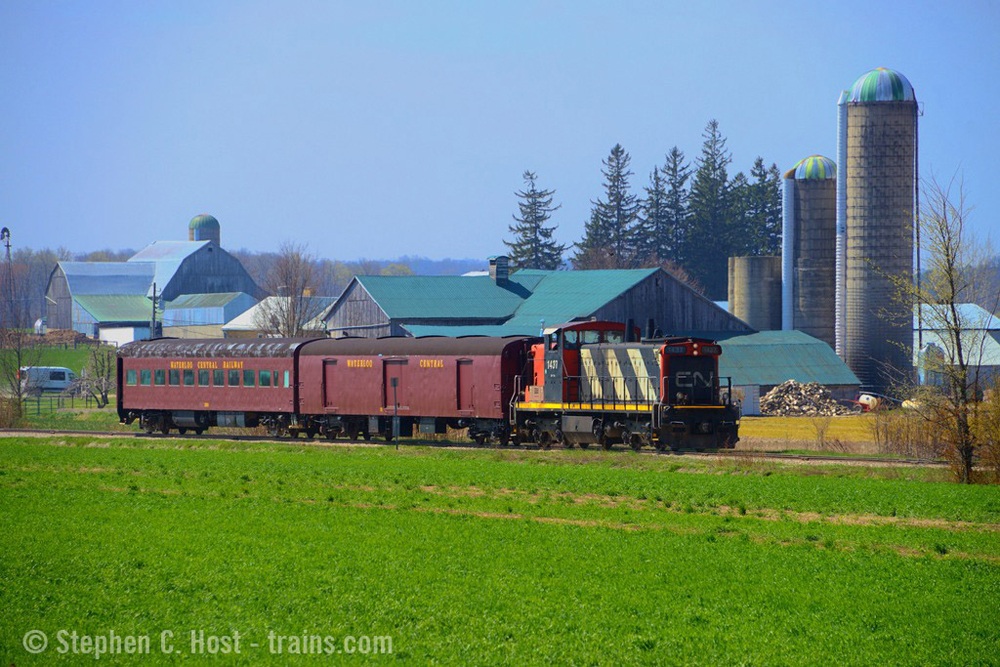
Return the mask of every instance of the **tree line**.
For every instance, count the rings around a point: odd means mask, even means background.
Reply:
[[[781,175],[775,163],[767,167],[762,157],[756,158],[748,174],[741,172],[728,176],[732,158],[716,120],[710,120],[706,127],[700,155],[691,163],[676,145],[666,155],[664,165],[655,165],[641,194],[632,189],[631,155],[618,143],[602,163],[603,193],[595,199],[581,239],[573,244],[569,262],[577,269],[623,269],[662,266],[715,300],[727,298],[727,258],[732,255],[767,255],[780,253],[781,213]],[[511,240],[505,240],[513,266],[524,268],[557,269],[566,264],[565,253],[571,247],[554,239],[555,226],[548,223],[560,206],[554,203],[555,190],[539,187],[536,173],[524,171],[524,188],[516,192],[519,210],[509,228]]]

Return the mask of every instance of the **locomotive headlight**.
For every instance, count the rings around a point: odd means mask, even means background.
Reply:
[[[711,433],[712,429],[712,422],[701,422],[698,426],[698,431],[703,434]]]

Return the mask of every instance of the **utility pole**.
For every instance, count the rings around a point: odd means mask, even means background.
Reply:
[[[14,293],[11,249],[10,232],[9,228],[3,227],[0,231],[0,240],[4,243],[6,251],[6,264],[8,295],[8,301],[4,316],[6,326],[11,327],[17,327],[20,323],[9,321],[13,319],[14,309]]]
[[[150,332],[149,339],[151,340],[156,337],[156,324],[157,302],[158,300],[156,283],[154,282],[152,286],[152,313],[150,325]]]

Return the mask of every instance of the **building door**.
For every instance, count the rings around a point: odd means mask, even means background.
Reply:
[[[337,360],[324,360],[323,365],[323,386],[324,408],[331,408],[336,407],[336,398],[338,389],[337,380]]]
[[[391,411],[397,405],[402,409],[408,406],[405,392],[404,379],[407,360],[385,360],[383,370],[383,408]]]
[[[471,412],[474,411],[474,402],[473,397],[474,383],[472,360],[458,360],[457,365],[457,388],[458,410]]]

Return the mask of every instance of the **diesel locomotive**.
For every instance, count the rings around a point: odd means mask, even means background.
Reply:
[[[477,443],[537,443],[540,447],[626,444],[631,447],[682,448],[733,447],[738,439],[739,407],[733,404],[729,385],[718,374],[719,345],[715,341],[689,337],[639,338],[635,328],[615,322],[574,322],[546,329],[540,337],[462,337],[214,340],[158,339],[127,344],[119,349],[117,407],[122,423],[138,422],[146,432],[202,432],[211,427],[265,427],[272,436],[379,437],[390,440],[401,435],[444,433],[448,428],[465,429]]]

